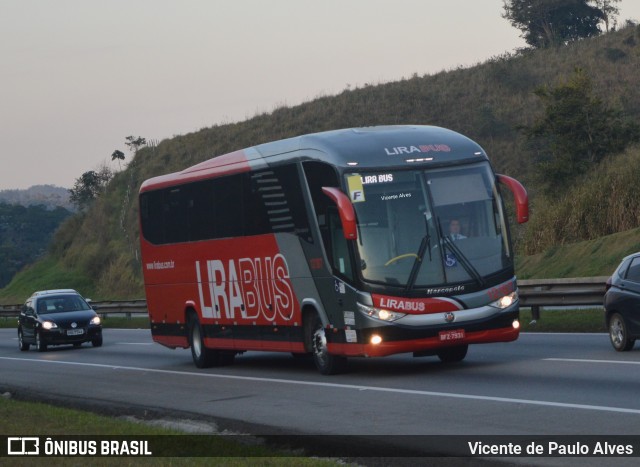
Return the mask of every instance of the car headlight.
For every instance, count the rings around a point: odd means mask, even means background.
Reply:
[[[55,322],[49,321],[45,321],[42,323],[42,327],[46,330],[57,328],[57,324]]]
[[[90,324],[95,325],[99,325],[101,324],[101,320],[99,316],[96,316],[91,319]]]
[[[357,302],[357,306],[359,311],[370,317],[390,322],[395,321],[407,315],[406,314],[384,309],[377,308],[372,306],[368,306]]]
[[[518,300],[518,293],[519,292],[515,291],[511,293],[502,297],[494,302],[490,303],[490,306],[500,309],[504,309],[510,306]]]

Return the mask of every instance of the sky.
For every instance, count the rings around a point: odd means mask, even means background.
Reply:
[[[124,152],[127,162],[132,158],[124,143],[128,135],[159,141],[219,124],[241,121],[285,105],[292,106],[354,87],[401,80],[416,74],[423,76],[458,67],[468,67],[525,46],[519,32],[502,17],[504,0],[0,0],[0,190],[48,184],[70,188],[83,173],[107,165],[116,171],[119,165],[110,158],[115,149]],[[640,0],[621,0],[619,21],[640,20]]]

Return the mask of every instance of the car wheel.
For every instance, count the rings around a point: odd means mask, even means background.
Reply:
[[[311,331],[311,343],[313,360],[318,370],[321,374],[328,375],[337,374],[342,372],[346,369],[347,363],[346,357],[333,355],[328,352],[326,335],[325,330],[318,315],[314,315],[313,324],[309,328]]]
[[[468,345],[462,345],[460,346],[443,348],[438,350],[436,354],[443,363],[450,363],[459,362],[463,360],[466,356],[468,349]]]
[[[45,352],[47,349],[47,345],[43,340],[40,332],[36,332],[36,349],[40,352]]]
[[[97,337],[99,338],[96,338],[91,341],[93,347],[101,347],[103,343],[103,338],[101,337]]]
[[[24,343],[22,329],[18,329],[18,339],[19,347],[21,351],[28,351],[31,345],[25,342]]]
[[[613,313],[609,320],[609,336],[612,345],[616,351],[628,351],[632,349],[635,343],[635,339],[633,339],[629,336],[627,323],[622,315],[618,313]]]

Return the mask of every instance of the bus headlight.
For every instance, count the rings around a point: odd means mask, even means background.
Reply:
[[[359,311],[367,315],[367,316],[389,322],[395,321],[407,315],[406,314],[384,309],[380,309],[375,307],[364,305],[358,302],[357,301],[357,306]]]
[[[502,297],[494,302],[490,303],[490,306],[500,309],[504,309],[510,306],[518,300],[518,295],[517,290],[511,293]]]

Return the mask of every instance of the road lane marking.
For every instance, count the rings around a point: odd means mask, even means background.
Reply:
[[[545,361],[560,361],[567,362],[590,363],[595,363],[618,364],[623,364],[640,365],[640,361],[628,361],[608,360],[586,359],[580,359],[558,358],[546,358]]]
[[[307,381],[299,381],[283,379],[228,375],[147,368],[88,363],[43,360],[8,357],[0,357],[1,360],[80,366],[86,366],[107,369],[188,376],[244,381],[272,383],[306,386],[326,387],[337,389],[344,389],[423,396],[439,397],[496,402],[576,409],[598,411],[634,414],[640,415],[640,409],[567,403],[548,401],[510,398],[478,395],[462,394],[417,390],[368,386]]]
[[[153,342],[114,342],[113,345],[136,345],[151,346],[156,344]],[[19,337],[14,337],[13,340],[17,341]],[[67,344],[70,345],[72,344]]]
[[[134,342],[115,342],[114,345],[137,345],[150,346],[155,344],[146,342],[142,343]]]

